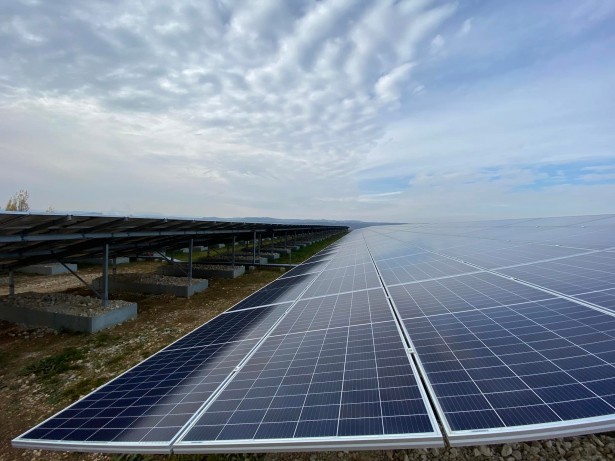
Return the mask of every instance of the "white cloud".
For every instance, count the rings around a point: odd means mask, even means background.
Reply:
[[[430,44],[430,54],[435,55],[439,54],[443,49],[445,45],[445,39],[441,36],[443,35],[437,34],[432,40]]]
[[[472,24],[473,18],[469,18],[464,21],[457,34],[459,37],[463,37],[469,34],[472,29]]]

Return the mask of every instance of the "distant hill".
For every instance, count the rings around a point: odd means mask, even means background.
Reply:
[[[230,218],[208,217],[203,217],[202,219],[215,221],[232,222],[230,221],[239,222],[266,223],[267,224],[288,224],[311,225],[344,226],[355,229],[378,225],[399,224],[401,223],[369,222],[353,220],[342,221],[321,219],[320,220],[308,219],[284,219],[265,217],[234,217]]]

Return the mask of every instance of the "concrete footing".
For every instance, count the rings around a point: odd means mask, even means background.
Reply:
[[[85,259],[79,260],[80,263],[89,264],[102,265],[103,261],[103,258],[87,258]],[[116,257],[116,265],[125,264],[129,263],[131,258],[127,257]],[[109,262],[109,266],[111,267],[113,263],[112,259],[110,259]]]
[[[279,254],[285,254],[287,255],[291,253],[291,248],[289,247],[287,248],[274,248],[270,250],[272,251]]]
[[[33,327],[46,327],[58,330],[67,330],[79,332],[92,333],[137,317],[137,303],[130,303],[128,305],[110,310],[104,313],[91,316],[83,316],[71,314],[45,311],[26,307],[11,306],[0,309],[0,319]]]
[[[268,264],[268,258],[264,257],[256,257],[256,261],[253,261],[252,257],[242,257],[236,256],[235,261],[235,265],[249,265],[254,263],[259,264]],[[206,264],[218,264],[231,265],[231,257],[228,259],[199,259],[197,263]]]
[[[192,275],[197,278],[237,278],[245,273],[245,268],[243,265],[237,266],[233,269],[221,265],[219,269],[203,269],[193,266]],[[179,268],[178,265],[169,265],[167,266],[163,266],[158,269],[158,273],[164,275],[181,277],[186,276],[187,265],[183,265]]]
[[[134,293],[153,294],[157,295],[162,294],[167,294],[179,297],[185,297],[187,298],[208,288],[208,280],[204,279],[193,279],[191,285],[178,285],[162,284],[138,282],[126,280],[119,278],[109,277],[109,292],[123,292]],[[100,289],[101,285],[101,278],[97,278],[93,282],[94,289]]]
[[[206,252],[208,249],[208,247],[204,246],[194,246],[193,248],[193,252]],[[182,248],[180,251],[185,254],[187,254],[190,252],[189,248]]]
[[[34,274],[43,275],[56,275],[60,274],[69,273],[70,271],[60,263],[53,264],[45,264],[26,266],[15,270],[18,272]],[[77,264],[67,264],[70,269],[77,272]]]
[[[277,252],[261,251],[260,256],[262,258],[266,258],[270,261],[275,260],[280,258],[280,253]],[[242,260],[249,260],[251,263],[252,257],[252,253],[246,253],[242,252],[237,255],[237,256],[242,258]],[[258,255],[257,258],[258,260]]]

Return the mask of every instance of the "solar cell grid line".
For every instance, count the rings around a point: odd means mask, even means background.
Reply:
[[[499,305],[508,305],[549,298],[555,296],[539,290],[487,272],[475,273],[423,282],[419,282],[386,287],[401,318],[403,319],[470,310],[482,309]]]
[[[419,362],[435,395],[440,411],[445,414],[451,445],[502,440],[527,439],[613,429],[615,425],[615,340],[615,318],[564,299],[552,299],[513,306],[500,306],[488,309],[427,317],[404,322],[418,355]]]

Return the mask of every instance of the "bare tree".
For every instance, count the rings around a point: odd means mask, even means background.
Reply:
[[[5,208],[6,211],[29,211],[30,208],[28,202],[29,198],[29,194],[27,190],[22,189],[12,197],[9,199]]]

